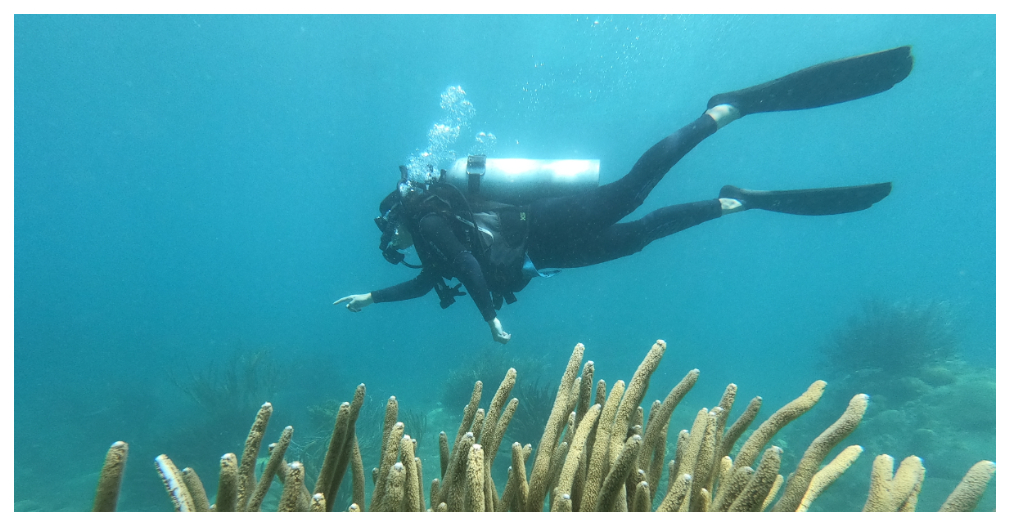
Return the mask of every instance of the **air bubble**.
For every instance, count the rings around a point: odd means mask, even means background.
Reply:
[[[440,106],[444,111],[444,117],[428,131],[428,148],[412,155],[407,162],[408,175],[411,181],[426,184],[437,174],[440,167],[449,165],[456,160],[456,153],[452,148],[464,129],[468,129],[476,111],[472,103],[466,99],[466,94],[461,86],[450,86],[440,96]],[[496,139],[493,134],[481,132],[477,136],[471,149],[471,154],[487,154],[493,149]]]

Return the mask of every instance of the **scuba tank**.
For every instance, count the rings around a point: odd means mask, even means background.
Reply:
[[[537,199],[576,193],[597,187],[599,183],[599,160],[547,160],[487,158],[483,155],[473,155],[457,160],[450,169],[442,172],[439,182],[451,184],[466,194],[486,200],[516,205],[525,205]]]

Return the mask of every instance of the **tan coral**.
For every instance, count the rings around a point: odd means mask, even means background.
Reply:
[[[665,497],[661,502],[656,511],[659,512],[671,512],[678,511],[691,490],[692,478],[690,474],[683,474],[678,477],[675,476],[673,466],[671,461],[669,472],[670,478],[676,480],[670,486]]]
[[[530,477],[527,505],[527,511],[542,511],[543,503],[547,490],[550,462],[562,426],[568,414],[567,407],[571,389],[574,384],[585,348],[580,342],[575,347],[569,361],[557,392],[555,402],[550,415],[542,438],[539,444]]]
[[[778,474],[773,484],[759,511],[765,511],[778,494],[778,493],[781,488],[784,481],[784,477],[780,474]]]
[[[722,458],[729,455],[738,439],[754,420],[760,410],[762,403],[762,398],[759,395],[750,401],[744,411],[724,434],[719,442],[719,446],[717,450],[717,457]]]
[[[510,476],[509,483],[512,484],[511,493],[508,487],[502,497],[503,502],[501,508],[510,511],[520,511],[525,510],[527,495],[528,497],[528,482],[526,477],[525,464],[526,455],[523,449],[518,442],[514,442],[512,446],[512,464],[510,470]]]
[[[727,511],[734,501],[744,490],[754,475],[754,469],[748,466],[738,467],[734,467],[720,484],[710,509],[713,511]]]
[[[239,468],[237,510],[245,511],[248,501],[256,487],[255,466],[262,439],[272,413],[272,405],[267,401],[260,408],[248,435]]]
[[[450,456],[447,436],[445,432],[441,431],[439,435],[439,444],[440,466],[440,477],[444,478],[446,476],[446,472],[449,462]]]
[[[380,501],[381,505],[378,509],[379,511],[394,512],[402,511],[407,477],[404,465],[400,462],[396,462],[391,466],[387,475],[384,479],[385,483],[385,490],[382,494],[382,498],[374,498],[373,502]]]
[[[858,445],[853,445],[846,448],[834,458],[831,462],[821,469],[812,477],[807,489],[800,503],[795,511],[800,512],[806,512],[815,499],[843,473],[852,465],[862,452],[863,448]]]
[[[512,419],[519,405],[519,400],[513,397],[502,412],[494,429],[490,437],[486,436],[482,441],[482,444],[485,448],[485,464],[488,470],[495,460],[499,448],[508,426]]]
[[[649,486],[647,481],[643,480],[637,484],[630,512],[646,512],[651,511],[651,499]]]
[[[422,462],[420,458],[414,457],[416,485],[418,489],[417,500],[417,506],[416,511],[421,512],[425,511],[426,508],[424,500],[423,489],[423,480],[424,480],[422,467]]]
[[[455,448],[465,434],[470,430],[479,406],[480,398],[481,400],[483,382],[479,380],[475,382],[470,401],[464,408],[464,415],[453,443],[453,448]]]
[[[633,413],[640,404],[645,394],[651,376],[658,366],[666,350],[666,343],[662,340],[657,340],[636,370],[626,390],[618,408],[610,439],[610,463],[615,462],[621,450],[626,438],[626,433],[631,424],[629,423]]]
[[[371,511],[375,511],[386,507],[383,501],[388,485],[386,481],[387,476],[392,473],[391,468],[396,462],[399,454],[399,446],[404,434],[404,424],[401,422],[396,422],[390,430],[383,449],[378,472],[379,476],[376,480],[372,500],[369,509]]]
[[[236,511],[237,503],[238,469],[237,457],[231,453],[227,453],[220,458],[220,470],[219,483],[215,507],[216,512],[231,512]]]
[[[996,467],[995,462],[987,461],[981,461],[972,466],[938,511],[945,512],[954,512],[973,511],[985,490],[989,481],[995,473]]]
[[[720,467],[721,451],[721,443],[723,439],[729,414],[735,402],[736,394],[738,389],[736,384],[731,383],[727,385],[717,407],[722,410],[718,416],[714,430],[714,443],[713,460],[711,470],[702,486],[710,492],[714,489],[715,482],[718,476]]]
[[[612,511],[618,503],[621,491],[624,487],[624,482],[637,464],[637,456],[641,448],[642,440],[641,436],[635,435],[627,439],[627,440],[619,452],[610,471],[604,481],[594,511]]]
[[[206,512],[210,511],[210,504],[203,484],[196,472],[191,467],[187,467],[182,470],[183,480],[194,502],[194,511],[199,512]]]
[[[739,467],[752,465],[758,454],[772,437],[787,424],[800,416],[815,405],[823,393],[826,382],[819,380],[811,384],[801,396],[790,402],[778,410],[755,430],[743,445],[734,461],[734,465]]]
[[[573,510],[572,506],[573,506],[571,498],[569,494],[562,494],[559,499],[559,506],[557,511],[562,512],[572,512]]]
[[[347,425],[342,437],[339,437],[340,446],[336,466],[331,476],[328,487],[328,492],[324,494],[327,511],[332,511],[332,503],[341,484],[348,465],[355,461],[353,457],[357,441],[355,432],[357,419],[365,399],[366,390],[364,383],[357,385],[350,407]],[[336,436],[331,436],[331,443],[339,438]]]
[[[576,428],[592,405],[591,398],[594,386],[593,381],[595,366],[593,361],[589,360],[584,364],[581,377],[575,424]]]
[[[464,507],[464,511],[485,512],[483,454],[482,446],[478,444],[474,444],[469,451],[466,476],[467,489]]]
[[[482,434],[483,427],[483,423],[485,416],[485,412],[483,408],[478,408],[475,415],[472,425],[472,432],[473,432],[475,441],[479,442],[481,438]]]
[[[325,496],[329,494],[329,487],[334,475],[339,458],[346,438],[350,417],[350,403],[345,402],[340,405],[335,421],[334,427],[324,459],[320,473],[314,489],[314,493],[321,493]]]
[[[575,476],[584,454],[585,443],[590,431],[596,423],[602,409],[600,405],[596,404],[589,409],[578,426],[564,462],[556,489],[559,494],[570,494],[574,483]]]
[[[893,465],[894,459],[889,455],[883,454],[876,457],[873,464],[871,474],[870,486],[867,500],[862,511],[867,512],[883,512],[890,511],[890,503],[891,499],[890,492],[891,481],[893,477]]]
[[[284,461],[284,456],[293,435],[293,427],[287,426],[283,431],[281,437],[271,450],[271,455],[262,475],[261,479],[258,483],[247,507],[247,511],[259,511],[264,497],[265,497],[278,468]]]
[[[709,412],[707,408],[702,408],[696,415],[691,431],[689,432],[686,444],[678,466],[678,476],[687,473],[692,475],[692,480],[700,483],[692,485],[692,490],[688,502],[690,503],[692,498],[696,500],[703,483],[699,478],[695,468],[701,448],[706,436],[710,431],[712,421],[709,417]],[[696,507],[695,503],[692,507]]]
[[[402,511],[423,511],[423,504],[420,504],[421,494],[421,488],[416,471],[416,465],[414,461],[414,444],[409,435],[404,435],[400,443],[401,464],[403,465],[405,473],[404,492]]]
[[[925,469],[920,458],[916,456],[909,456],[901,462],[891,482],[890,491],[890,503],[887,511],[913,511],[917,501],[918,493],[925,475]]]
[[[109,448],[104,462],[96,492],[95,502],[92,511],[99,512],[113,512],[116,508],[123,474],[128,454],[128,446],[126,442],[117,441]]]
[[[643,445],[643,451],[640,456],[639,467],[648,471],[647,480],[652,488],[657,486],[664,465],[665,441],[666,432],[672,414],[685,395],[695,385],[700,373],[698,369],[693,369],[672,389],[661,403],[658,411],[654,412],[650,411],[650,423],[646,426]]]
[[[364,469],[357,437],[353,437],[351,460],[352,472],[352,494],[353,502],[363,508],[365,504],[365,486]],[[332,509],[332,504],[330,504],[328,509]]]
[[[596,439],[590,454],[586,480],[579,511],[593,511],[595,507],[600,487],[610,468],[609,454],[610,436],[618,406],[624,393],[624,381],[618,380],[612,387],[601,412],[596,431]]]
[[[493,438],[493,434],[497,426],[499,418],[506,403],[508,396],[515,384],[517,375],[515,368],[510,368],[507,372],[493,398],[486,414],[486,418],[481,431],[481,436]]]
[[[292,487],[298,492],[297,511],[304,511],[308,509],[312,497],[304,483],[304,471],[303,473],[303,479],[301,484],[292,484]],[[289,464],[282,463],[278,468],[277,473],[277,478],[285,485],[292,466]]]
[[[702,507],[706,501],[699,498],[703,490],[707,495],[711,494],[704,485],[711,476],[715,459],[716,438],[718,422],[723,412],[722,407],[717,407],[706,414],[707,425],[697,453],[692,474],[694,479],[701,482],[692,489],[692,493],[690,507],[691,511],[706,511]]]
[[[470,451],[475,442],[473,433],[467,432],[461,439],[453,455],[453,461],[450,465],[447,477],[440,489],[440,500],[446,503],[449,511],[463,511],[466,492],[466,472]]]
[[[383,428],[382,437],[380,445],[380,459],[385,458],[385,453],[388,443],[388,439],[393,427],[398,421],[398,401],[395,396],[390,396],[387,402],[383,423]]]
[[[775,445],[765,450],[757,469],[744,488],[727,510],[731,512],[744,511],[758,511],[766,499],[777,478],[780,466],[782,449]]]
[[[300,462],[295,461],[291,463],[285,477],[284,488],[280,500],[278,511],[283,512],[292,512],[299,511],[301,495],[299,486],[304,485],[304,468]]]
[[[548,489],[553,511],[590,510],[647,511],[654,496],[652,480],[657,466],[665,462],[670,405],[692,386],[698,372],[692,370],[664,402],[654,401],[646,419],[640,401],[663,348],[661,340],[650,350],[628,386],[617,380],[608,396],[604,380],[596,379],[596,404],[587,407],[595,375],[591,361],[582,368],[583,376],[577,376],[585,348],[577,345],[566,368],[528,480],[524,468],[533,446],[512,444],[513,462],[500,500],[491,473],[494,454],[520,401],[514,398],[505,405],[516,372],[509,372],[487,410],[478,407],[482,383],[477,382],[459,428],[459,439],[451,444],[444,432],[440,436],[440,476],[430,486],[432,511],[494,510],[541,510]],[[786,479],[778,472],[782,455],[778,447],[767,448],[756,470],[751,468],[757,452],[765,447],[778,430],[810,408],[818,401],[825,383],[816,381],[803,395],[777,411],[752,433],[734,460],[727,455],[755,417],[762,400],[757,396],[729,429],[724,431],[737,391],[735,384],[728,385],[717,407],[699,412],[692,432],[680,431],[673,460],[669,462],[672,482],[656,511],[758,511],[769,507],[781,489],[784,495],[775,508],[791,509],[799,488],[805,490],[795,510],[802,511],[859,456],[861,448],[853,445],[811,476],[829,450],[850,432],[865,410],[865,396],[854,397],[844,415],[811,444],[793,475]],[[379,465],[371,471],[376,485],[369,509],[419,511],[425,509],[420,458],[413,456],[418,442],[403,434],[403,424],[395,421],[399,404],[393,396],[387,405]],[[354,403],[341,405],[331,439],[333,472],[314,482],[335,493],[347,464],[351,464],[353,479],[351,511],[365,508],[364,469],[354,426],[365,388],[360,384]],[[882,455],[875,464],[866,509],[886,511],[914,511],[925,474],[920,458],[908,457],[892,475],[893,461]],[[250,474],[231,453],[223,458],[217,502],[210,510],[227,511],[244,509],[237,493],[241,482],[249,511],[259,508],[260,488],[270,487],[269,467],[283,457],[292,429],[288,427],[277,444],[271,444],[267,471],[250,496]],[[293,511],[321,511],[335,504],[323,491],[311,495],[305,485],[303,465],[278,463],[275,474],[283,484],[281,509]],[[206,510],[200,480],[189,468],[180,473],[167,457],[161,456],[158,467],[177,510]],[[944,509],[973,509],[992,476],[996,465],[985,461],[972,469],[944,505]],[[265,404],[250,432],[243,460],[254,461],[270,406]],[[655,441],[646,448],[648,435]]]
[[[843,415],[833,424],[813,441],[804,454],[795,470],[789,477],[782,497],[772,511],[794,511],[802,500],[803,496],[811,480],[818,470],[820,465],[834,447],[850,434],[859,424],[868,406],[869,397],[864,394],[857,394],[850,401]]]

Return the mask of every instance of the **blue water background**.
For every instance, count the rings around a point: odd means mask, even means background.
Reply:
[[[427,132],[442,116],[438,96],[449,86],[462,85],[477,114],[456,145],[464,155],[479,130],[497,135],[497,157],[601,159],[601,182],[615,181],[652,144],[700,115],[710,95],[755,84],[819,62],[911,43],[916,64],[910,78],[879,96],[811,111],[755,115],[734,123],[700,145],[667,175],[632,218],[664,205],[714,198],[723,184],[770,190],[894,181],[892,196],[863,213],[826,217],[799,217],[756,211],[713,221],[655,243],[632,257],[535,281],[498,315],[514,338],[507,351],[540,357],[559,375],[575,343],[583,342],[600,378],[628,380],[652,342],[664,338],[670,345],[647,400],[661,397],[688,370],[699,367],[703,376],[679,413],[713,405],[728,382],[739,384],[741,400],[762,395],[768,408],[780,407],[820,376],[818,348],[868,298],[950,301],[957,311],[965,361],[995,368],[996,17],[992,16],[570,16],[17,16],[14,20],[14,301],[15,501],[39,500],[55,487],[67,504],[47,503],[41,509],[87,509],[104,452],[113,440],[128,440],[132,449],[122,509],[171,509],[161,491],[150,460],[168,446],[156,437],[189,421],[194,407],[167,378],[210,365],[240,346],[269,348],[290,378],[271,422],[271,436],[308,405],[329,398],[347,400],[359,381],[380,401],[392,394],[419,407],[434,405],[446,370],[469,353],[499,351],[468,297],[443,312],[433,294],[410,302],[376,305],[354,315],[332,301],[408,280],[415,272],[383,261],[372,217],[410,155],[427,147]],[[995,460],[994,450],[968,456]],[[214,467],[219,450],[201,460]]]

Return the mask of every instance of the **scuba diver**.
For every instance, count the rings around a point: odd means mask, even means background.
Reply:
[[[382,232],[380,248],[388,262],[422,270],[416,278],[388,288],[339,298],[333,305],[347,302],[346,308],[354,313],[371,304],[419,298],[434,288],[444,309],[453,303],[463,285],[489,327],[494,340],[505,345],[511,338],[496,315],[504,300],[510,304],[532,278],[552,274],[538,269],[566,269],[598,264],[637,253],[653,241],[722,216],[754,209],[800,215],[831,215],[865,210],[891,193],[891,182],[858,186],[780,191],[756,191],[724,185],[716,199],[664,207],[631,222],[618,222],[639,207],[672,166],[700,142],[733,121],[750,114],[815,108],[858,99],[886,91],[908,76],[914,63],[909,45],[888,50],[819,64],[753,87],[713,96],[701,117],[652,146],[622,179],[564,195],[534,196],[516,204],[497,202],[481,192],[481,177],[489,177],[491,160],[480,156],[468,157],[463,182],[452,184],[445,170],[422,181],[412,179],[403,165],[398,187],[381,201],[376,222]],[[414,244],[421,265],[407,264],[401,251]],[[450,288],[444,280],[456,277],[460,283]]]

